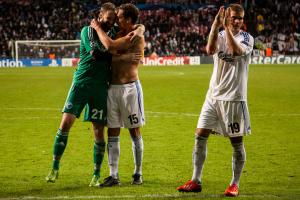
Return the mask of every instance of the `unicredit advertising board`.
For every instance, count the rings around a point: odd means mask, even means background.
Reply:
[[[200,63],[200,56],[196,56],[190,57],[192,56],[187,56],[179,57],[171,56],[169,57],[145,57],[143,60],[143,65],[148,66],[160,66],[179,65],[199,65]]]

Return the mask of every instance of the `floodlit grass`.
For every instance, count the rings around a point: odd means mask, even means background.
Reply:
[[[215,136],[210,137],[208,147],[208,156],[205,164],[203,178],[203,191],[198,194],[180,194],[174,189],[192,177],[192,152],[194,141],[194,131],[208,86],[212,69],[211,65],[171,67],[143,67],[140,71],[140,78],[143,86],[147,124],[142,130],[145,147],[143,168],[144,184],[136,187],[130,185],[131,176],[134,168],[129,134],[125,129],[121,134],[121,154],[119,170],[122,186],[102,189],[88,187],[93,170],[92,155],[93,138],[90,124],[78,119],[71,130],[67,148],[62,159],[59,178],[55,184],[47,183],[44,179],[51,167],[52,149],[55,134],[60,122],[62,108],[72,79],[74,68],[0,68],[0,160],[0,199],[24,198],[31,199],[95,199],[99,198],[112,199],[182,199],[220,199],[231,178],[231,148],[229,140]],[[300,65],[251,65],[249,75],[248,101],[251,117],[252,135],[245,138],[247,160],[240,183],[240,199],[300,199],[300,153],[299,149],[300,139]],[[109,173],[106,157],[101,172],[101,179],[105,178]]]

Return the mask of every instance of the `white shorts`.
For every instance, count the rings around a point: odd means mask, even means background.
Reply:
[[[250,118],[247,103],[244,101],[225,101],[215,100],[207,97],[203,105],[198,121],[197,128],[212,129],[213,133],[222,135],[228,137],[235,137],[247,135],[251,133],[250,124]]]
[[[135,128],[143,126],[145,123],[144,109],[143,98],[143,93],[141,85],[139,80],[134,82],[126,84],[118,85],[110,85],[108,92],[108,96],[107,105],[108,109],[107,120],[107,126],[110,128],[118,128],[122,127],[127,128]]]

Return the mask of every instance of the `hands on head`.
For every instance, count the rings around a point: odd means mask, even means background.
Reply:
[[[231,24],[230,22],[231,20],[230,14],[231,10],[230,8],[225,9],[225,7],[223,6],[221,6],[215,18],[215,22],[218,27],[224,26],[222,27],[225,28],[229,28]]]
[[[225,10],[225,15],[223,21],[223,27],[226,28],[230,28],[231,24],[231,8],[230,7]]]

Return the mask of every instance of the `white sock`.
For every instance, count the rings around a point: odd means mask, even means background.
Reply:
[[[144,148],[143,139],[141,135],[136,137],[131,137],[132,141],[132,148],[134,160],[135,167],[134,174],[138,174],[142,175],[142,168],[143,152]]]
[[[241,176],[245,161],[246,161],[246,154],[243,142],[239,142],[241,143],[233,143],[232,145],[233,149],[232,164],[232,179],[230,185],[235,184],[239,185],[239,181]]]
[[[119,136],[109,136],[108,139],[107,147],[108,153],[108,160],[110,171],[110,176],[117,178],[118,176],[118,166],[120,154],[120,141]]]
[[[192,179],[191,180],[195,182],[201,182],[203,167],[207,154],[207,137],[197,136],[195,138],[195,144],[193,154],[193,163],[194,167]]]

